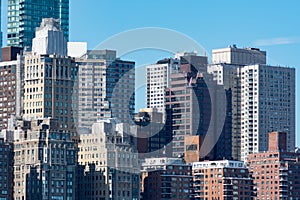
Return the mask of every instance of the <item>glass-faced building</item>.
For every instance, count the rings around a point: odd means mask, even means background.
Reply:
[[[8,0],[8,14],[7,37],[7,45],[12,46],[25,47],[30,49],[32,45],[32,40],[35,35],[35,28],[39,26],[43,18],[52,18],[59,19],[62,30],[63,28],[65,38],[68,40],[69,34],[69,0]]]
[[[2,19],[1,18],[3,17],[0,17],[0,62],[2,59],[2,48],[1,50],[2,46],[2,31],[1,27],[2,23]],[[0,0],[0,8],[2,8],[2,3]],[[3,9],[0,9],[0,16],[2,16],[1,10]]]

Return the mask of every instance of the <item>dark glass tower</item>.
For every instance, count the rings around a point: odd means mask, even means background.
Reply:
[[[2,28],[1,30],[2,20],[0,16],[0,60],[1,62],[2,60],[2,48],[1,50],[2,46]],[[0,1],[0,8],[2,8],[2,1]],[[1,10],[3,9],[0,9],[0,15],[1,17],[2,15]]]
[[[8,15],[7,38],[7,42],[8,46],[12,46],[25,47],[31,49],[32,44],[32,40],[35,35],[35,30],[41,23],[43,18],[54,18],[60,20],[60,24],[64,32],[64,36],[68,41],[69,33],[69,0],[8,0]]]

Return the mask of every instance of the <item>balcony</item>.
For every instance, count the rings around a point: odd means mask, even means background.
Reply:
[[[280,172],[279,174],[282,176],[288,176],[288,173],[286,172]]]
[[[171,188],[171,185],[162,185],[161,188]]]
[[[197,186],[203,186],[205,184],[202,182],[197,181],[192,183],[194,184],[192,185]]]
[[[232,196],[233,194],[233,192],[231,191],[224,191],[223,196]]]
[[[280,167],[280,169],[278,170],[283,171],[288,171],[288,168],[284,167]]]
[[[288,194],[286,193],[287,194],[282,194],[282,192],[279,196],[284,198],[288,198]]]
[[[194,176],[198,176],[203,175],[205,174],[202,172],[194,172]]]
[[[203,192],[203,188],[202,190],[200,189],[196,189],[194,190],[196,193]]]
[[[279,188],[281,189],[279,189],[280,193],[284,193],[289,191],[288,190],[286,187],[286,189]]]
[[[287,182],[288,181],[287,178],[280,177],[280,182]]]
[[[225,185],[223,189],[225,191],[232,191],[233,189],[232,185]]]
[[[172,193],[170,192],[163,192],[160,194],[165,195],[170,195]]]

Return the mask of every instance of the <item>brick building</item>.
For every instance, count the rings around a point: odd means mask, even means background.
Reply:
[[[180,67],[177,72],[173,72],[170,77],[170,87],[166,88],[166,110],[167,114],[166,123],[166,130],[172,132],[173,137],[172,146],[172,155],[175,157],[183,157],[186,150],[190,145],[194,145],[193,140],[184,140],[188,136],[199,136],[200,140],[199,147],[200,153],[197,157],[193,156],[194,160],[189,160],[195,162],[206,159],[212,160],[227,159],[232,159],[231,148],[231,92],[216,84],[212,75],[207,74],[207,57],[201,56],[188,55],[180,58]],[[189,153],[197,154],[197,152],[190,152],[194,150],[189,150]],[[186,142],[193,142],[191,143],[184,143]]]
[[[194,179],[193,183],[194,191],[193,198],[201,200],[207,199],[230,200],[236,200],[240,199],[249,200],[255,198],[255,194],[254,189],[253,180],[249,172],[244,163],[239,161],[234,161],[224,160],[222,161],[209,161],[197,162],[193,163],[193,175]]]
[[[253,175],[255,186],[257,190],[257,197],[262,200],[265,199],[294,199],[292,200],[300,199],[300,153],[288,152],[287,150],[286,135],[288,134],[281,132],[273,132],[269,134],[269,150],[265,152],[251,154],[248,156],[248,160],[249,168]]]
[[[2,48],[2,57],[4,59],[0,63],[0,131],[8,128],[8,122],[12,114],[13,115],[20,115],[21,111],[21,82],[22,60],[22,56],[18,55],[22,52],[19,48],[11,47]]]
[[[184,164],[181,159],[169,158],[152,158],[150,159],[146,159],[142,166],[142,199],[147,200],[168,199],[177,200],[186,199],[190,199],[192,191],[192,184],[191,165]]]

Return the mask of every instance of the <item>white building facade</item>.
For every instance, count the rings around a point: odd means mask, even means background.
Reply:
[[[51,18],[44,19],[40,26],[36,32],[36,36],[33,40],[32,52],[28,52],[24,53],[24,60],[23,85],[23,97],[22,101],[23,105],[23,115],[24,119],[29,120],[39,119],[51,117],[59,120],[58,124],[59,128],[74,131],[74,136],[76,136],[75,132],[75,126],[77,119],[77,93],[76,84],[78,69],[75,63],[75,59],[67,56],[67,43],[64,38],[64,34],[57,20]]]
[[[0,9],[0,17],[1,15],[0,22],[0,61],[2,61],[2,46],[3,44],[2,45],[3,39],[2,35],[3,35],[1,26],[2,24],[2,9]],[[0,8],[2,8],[2,1],[0,1]]]
[[[179,68],[180,62],[178,59],[169,58],[169,59],[160,60],[155,64],[149,65],[146,67],[147,73],[146,78],[147,86],[146,91],[147,99],[146,97],[147,104],[147,108],[157,108],[158,112],[163,113],[165,113],[165,89],[170,86],[170,75],[172,72],[172,70],[175,70]]]
[[[35,38],[33,38],[32,43],[33,43],[32,48],[32,52],[39,54],[55,54],[61,56],[67,56],[67,40],[64,36],[64,32],[61,28],[60,23],[58,20],[51,18],[44,18],[42,21],[41,26],[36,29]]]
[[[266,52],[261,50],[257,48],[237,48],[237,45],[233,45],[226,48],[218,49],[214,49],[212,52],[212,64],[225,63],[230,64],[241,65],[258,64],[258,63],[262,64],[266,64]]]
[[[212,64],[208,66],[208,73],[212,74],[219,85],[224,85],[224,88],[232,90],[232,127],[233,159],[246,160],[248,154],[267,150],[268,146],[267,139],[268,132],[277,131],[284,131],[288,133],[288,150],[293,150],[295,145],[295,69],[286,67],[270,66],[266,65],[266,52],[255,48],[246,48],[244,49],[238,48],[234,45],[227,48],[213,50],[212,59]]]
[[[295,146],[295,69],[286,67],[278,67],[263,65],[251,65],[241,68],[241,148],[241,159],[246,161],[248,154],[250,154],[268,150],[268,133],[274,131],[281,131],[287,133],[287,147],[288,151],[293,151]]]
[[[124,123],[128,123],[133,119],[135,98],[134,94],[135,80],[135,62],[121,60],[116,58],[116,51],[110,50],[93,50],[95,51],[90,51],[84,56],[80,58],[76,58],[76,63],[78,67],[78,125],[77,126],[79,133],[84,133],[91,132],[92,125],[97,121],[110,118],[116,118]]]

